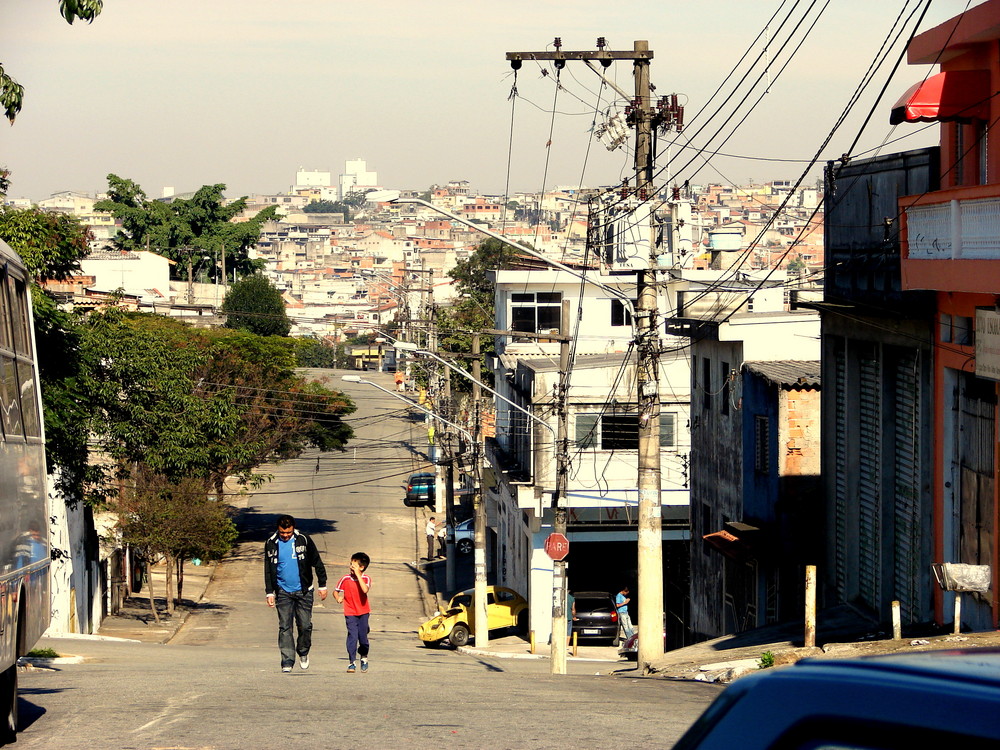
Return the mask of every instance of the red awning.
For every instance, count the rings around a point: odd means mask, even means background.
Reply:
[[[974,118],[989,119],[989,72],[985,70],[949,71],[932,76],[910,88],[895,104],[890,114],[890,124],[894,125],[904,122],[925,122],[967,120]]]

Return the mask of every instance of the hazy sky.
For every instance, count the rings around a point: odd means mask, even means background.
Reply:
[[[547,50],[558,35],[565,50],[594,49],[597,36],[606,37],[612,50],[629,50],[636,39],[646,39],[654,53],[650,76],[658,95],[681,93],[690,122],[750,48],[755,58],[765,45],[756,39],[776,10],[779,20],[795,5],[794,24],[810,3],[775,0],[504,1],[489,3],[450,0],[359,2],[339,0],[108,0],[95,23],[67,25],[59,16],[57,0],[0,0],[0,65],[26,88],[24,108],[12,128],[0,123],[0,163],[13,171],[11,197],[43,198],[59,190],[103,191],[109,171],[136,180],[154,197],[167,185],[180,192],[225,182],[228,196],[288,190],[299,167],[342,173],[346,159],[364,158],[387,188],[418,188],[462,178],[481,191],[535,191],[560,185],[616,184],[631,166],[630,152],[610,152],[588,136],[596,113],[620,99],[580,62],[562,70],[560,91],[536,63],[526,63],[518,74],[515,106],[508,100],[514,80],[505,52]],[[702,148],[760,160],[712,156],[713,171],[673,149],[676,180],[739,182],[795,178],[826,138],[902,9],[909,13],[918,0],[832,0],[794,60],[778,75],[789,54],[777,50],[791,25],[775,20],[768,33],[771,87],[759,105],[730,103],[716,118],[703,113],[683,135]],[[884,148],[889,152],[934,143],[937,127],[887,125],[890,105],[928,70],[903,62],[854,153],[876,148],[885,140],[916,134]],[[838,156],[850,146],[896,58],[898,44],[856,110],[824,152],[824,159]],[[966,0],[935,0],[920,29],[927,29],[965,10]],[[732,111],[750,116],[722,148],[708,138]],[[625,91],[632,91],[631,63],[616,63],[606,73]],[[803,24],[794,45],[827,0],[820,0]],[[668,158],[661,138],[660,167]]]

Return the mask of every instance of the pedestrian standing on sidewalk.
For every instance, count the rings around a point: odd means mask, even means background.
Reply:
[[[362,672],[368,671],[370,605],[368,595],[371,585],[371,577],[364,573],[370,563],[370,557],[364,552],[357,552],[351,557],[349,573],[341,578],[334,590],[334,597],[339,603],[343,603],[347,630],[347,639],[346,643],[349,660],[348,673],[355,673],[357,668],[356,655],[360,655],[360,667]]]
[[[437,531],[437,526],[435,517],[431,516],[428,520],[425,527],[425,533],[427,541],[427,552],[426,559],[429,561],[434,559],[435,554]]]
[[[404,392],[405,376],[402,370],[397,369],[394,378],[395,383],[397,392]]]
[[[266,599],[269,606],[277,609],[279,626],[278,637],[282,672],[291,672],[298,654],[301,669],[308,669],[312,635],[312,612],[314,600],[313,577],[314,569],[320,600],[327,598],[327,574],[319,553],[312,539],[296,529],[293,516],[283,515],[277,520],[277,530],[264,544],[264,572]],[[293,622],[298,636],[293,638]]]
[[[630,601],[630,591],[628,586],[624,586],[621,590],[615,597],[615,603],[620,627],[623,633],[622,640],[626,640],[635,632],[629,614],[628,605]]]

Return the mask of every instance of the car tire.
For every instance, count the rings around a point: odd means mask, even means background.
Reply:
[[[472,553],[473,549],[473,543],[471,539],[464,538],[457,541],[457,547],[459,554],[466,555]]]
[[[468,627],[464,624],[458,623],[453,628],[449,638],[451,645],[456,648],[462,647],[467,645],[470,639],[470,632]]]
[[[15,742],[18,723],[18,675],[16,661],[12,666],[0,673],[0,693],[5,708],[6,718],[0,724],[0,742],[7,744]]]

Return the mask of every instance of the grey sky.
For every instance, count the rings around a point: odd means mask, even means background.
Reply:
[[[508,97],[513,81],[505,52],[546,49],[560,35],[565,49],[593,49],[598,35],[608,38],[611,49],[630,49],[635,39],[647,39],[655,55],[650,71],[658,94],[683,93],[689,120],[701,108],[779,7],[791,8],[792,0],[648,0],[619,2],[519,0],[492,3],[398,0],[364,3],[329,0],[170,0],[109,0],[95,23],[68,25],[59,17],[56,0],[0,0],[0,65],[26,88],[24,108],[13,127],[0,127],[0,163],[13,170],[11,195],[41,199],[58,190],[103,191],[109,171],[136,180],[154,197],[168,184],[180,192],[220,181],[231,195],[288,190],[299,167],[342,172],[345,159],[364,158],[388,188],[418,188],[463,178],[482,191],[503,192],[507,182],[512,110]],[[801,51],[722,152],[780,159],[811,158],[860,80],[906,0],[833,0]],[[587,142],[601,81],[579,62],[564,69],[553,122],[554,81],[529,62],[518,74],[509,182],[511,191],[575,184],[615,184],[628,170],[630,155]],[[902,125],[890,134],[888,109],[928,69],[903,63],[856,151],[875,148],[885,139],[919,131],[922,126]],[[713,157],[721,174],[704,169],[694,181],[735,181],[795,178],[801,164]],[[824,154],[835,158],[848,147],[873,100],[868,95]],[[936,0],[921,27],[927,29],[963,11],[966,0]],[[936,127],[886,148],[894,151],[933,143]],[[623,90],[632,90],[631,64],[620,62],[608,70]],[[873,95],[886,79],[882,71],[869,88]],[[677,177],[691,178],[692,166]]]

